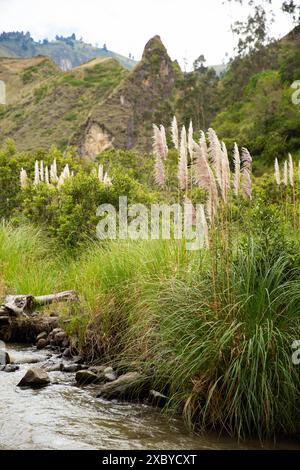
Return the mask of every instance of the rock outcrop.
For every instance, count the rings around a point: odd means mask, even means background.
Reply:
[[[165,114],[167,106],[175,90],[175,84],[181,73],[178,63],[172,62],[159,36],[155,36],[146,44],[141,62],[137,65],[123,82],[104,102],[95,107],[86,123],[75,138],[74,143],[78,145],[81,154],[95,157],[101,150],[113,146],[119,148],[136,148],[142,151],[150,151],[151,143],[152,123],[156,121],[169,123],[173,112]]]

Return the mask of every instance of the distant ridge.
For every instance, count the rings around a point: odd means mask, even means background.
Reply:
[[[3,32],[0,36],[0,57],[33,57],[39,55],[48,56],[64,71],[70,70],[92,59],[100,57],[113,58],[126,68],[131,69],[138,63],[132,58],[126,57],[112,51],[108,50],[105,44],[100,48],[84,42],[81,38],[78,40],[74,34],[69,37],[57,36],[55,40],[51,41],[45,40],[38,42],[34,41],[29,32],[25,34],[22,32]]]

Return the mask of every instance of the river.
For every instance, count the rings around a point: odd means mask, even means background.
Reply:
[[[79,387],[75,385],[74,375],[61,372],[49,372],[52,384],[42,389],[22,389],[16,386],[33,361],[39,360],[42,365],[46,359],[45,353],[38,353],[34,348],[26,346],[9,346],[7,350],[16,363],[21,362],[20,369],[13,373],[0,372],[0,449],[109,449],[113,450],[120,449],[174,450],[179,449],[258,449],[262,447],[256,440],[239,443],[231,438],[221,437],[216,434],[207,434],[203,436],[196,436],[186,430],[182,420],[167,416],[157,409],[144,405],[96,399],[96,386]],[[272,443],[265,444],[264,448],[300,449],[300,445],[290,441],[281,441],[276,444]]]

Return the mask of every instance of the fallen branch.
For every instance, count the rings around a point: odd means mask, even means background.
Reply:
[[[45,305],[49,305],[53,303],[64,302],[71,302],[78,301],[78,294],[74,291],[67,291],[58,293],[41,296],[23,295],[8,295],[5,299],[4,304],[0,306],[0,317],[7,316],[21,316],[19,315],[27,316],[33,313],[37,308]]]

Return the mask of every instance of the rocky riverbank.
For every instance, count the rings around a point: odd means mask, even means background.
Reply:
[[[87,363],[84,357],[80,355],[74,341],[68,336],[54,311],[50,316],[46,316],[35,314],[28,317],[11,317],[4,322],[0,322],[0,339],[6,343],[15,343],[35,345],[36,350],[48,353],[48,360],[43,362],[42,366],[29,368],[18,384],[21,387],[28,387],[37,388],[51,385],[51,380],[48,374],[55,371],[75,374],[74,385],[84,386],[92,384],[97,385],[97,398],[141,401],[150,402],[159,405],[166,403],[167,397],[151,389],[150,377],[140,370],[136,370],[133,365],[125,367],[120,367],[106,363]],[[5,361],[0,370],[12,373],[19,369],[19,365],[13,362],[6,352]]]

